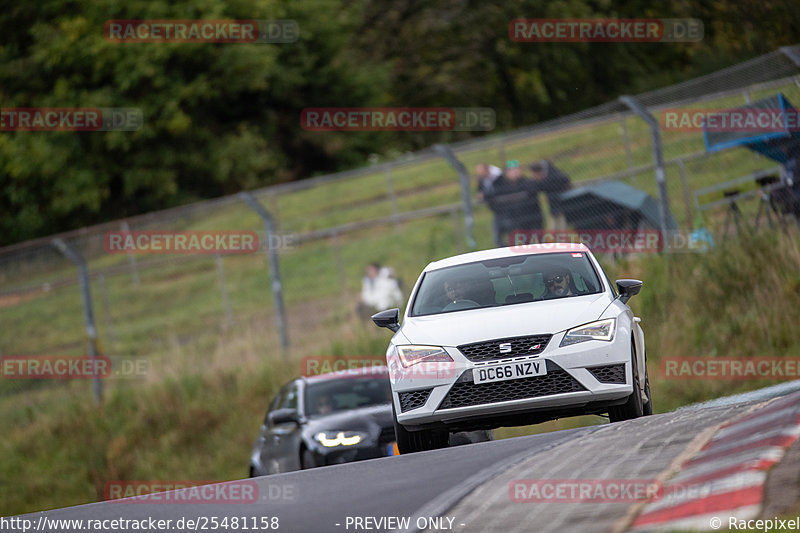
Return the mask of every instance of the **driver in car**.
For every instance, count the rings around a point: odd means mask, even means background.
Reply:
[[[466,293],[468,286],[467,280],[457,279],[455,280],[449,280],[445,281],[444,286],[448,299],[449,303],[455,303],[460,300],[466,299]]]
[[[575,295],[578,290],[573,290],[573,286],[570,273],[566,269],[552,271],[544,275],[544,283],[546,288],[545,299],[557,298]]]
[[[321,394],[317,399],[316,404],[316,410],[317,414],[325,415],[331,413],[333,410],[333,404],[332,400],[329,395],[325,394]]]

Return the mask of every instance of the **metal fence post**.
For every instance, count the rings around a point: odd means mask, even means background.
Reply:
[[[620,122],[622,127],[622,131],[626,155],[629,169],[633,169],[635,166],[631,147],[629,134],[627,126],[627,119],[624,114],[620,114]],[[632,180],[635,184],[635,174]]]
[[[458,249],[462,252],[466,251],[464,240],[464,235],[460,230],[460,226],[458,218],[458,208],[455,208],[450,211],[452,220],[454,227],[454,233],[456,241],[458,245]]]
[[[692,230],[694,222],[694,218],[691,199],[691,193],[688,185],[687,176],[685,165],[683,159],[678,159],[676,163],[679,167],[682,185],[684,203],[685,203],[686,212],[688,228]]]
[[[97,277],[99,283],[106,321],[106,325],[108,329],[112,344],[116,350],[118,343],[113,324],[113,320],[111,314],[111,309],[109,300],[107,287],[105,281],[105,276],[100,273]]]
[[[134,286],[139,286],[140,282],[137,266],[136,260],[134,255],[130,249],[127,253],[128,262],[131,269],[132,277]],[[121,225],[122,231],[126,232],[130,232],[130,228],[127,221],[123,221]]]
[[[289,347],[289,339],[283,293],[282,283],[280,274],[278,252],[272,245],[275,228],[274,220],[272,216],[262,204],[249,192],[242,192],[238,195],[262,218],[264,224],[266,252],[268,259],[276,316],[276,321],[282,350],[285,356]]]
[[[83,257],[69,246],[65,241],[59,238],[55,238],[51,242],[63,255],[77,266],[79,271],[79,279],[82,297],[85,323],[87,332],[89,339],[89,354],[96,368],[96,358],[98,357],[97,334],[94,315],[88,267]],[[102,403],[102,386],[101,377],[95,373],[93,380],[93,391],[95,403],[99,405]]]
[[[655,172],[659,195],[659,213],[662,236],[665,243],[667,238],[668,224],[668,218],[671,214],[666,184],[662,144],[661,140],[660,127],[657,119],[650,114],[634,97],[625,95],[619,97],[619,100],[627,106],[637,115],[643,119],[649,126],[651,130],[653,156]]]
[[[464,165],[455,155],[450,147],[445,145],[438,144],[433,146],[434,150],[447,160],[450,164],[458,173],[461,187],[461,192],[464,215],[465,236],[468,248],[473,251],[477,246],[473,235],[474,217],[472,208],[469,175]]]
[[[779,47],[779,51],[789,58],[793,62],[800,68],[800,55],[795,49],[795,47],[787,46]]]

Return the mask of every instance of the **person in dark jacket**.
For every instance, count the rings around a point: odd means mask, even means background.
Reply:
[[[567,174],[559,169],[548,160],[542,160],[531,164],[530,168],[533,174],[533,180],[546,195],[554,228],[559,230],[566,229],[566,222],[559,198],[561,193],[571,189],[571,182]]]
[[[518,160],[511,160],[507,162],[505,173],[496,179],[490,193],[484,196],[495,215],[497,224],[497,231],[496,242],[497,246],[508,246],[508,234],[516,230],[542,229],[542,215],[538,197],[539,188],[537,184],[522,175],[522,171]]]
[[[483,201],[488,191],[490,193],[496,180],[502,173],[502,169],[484,162],[476,165],[476,175],[478,183],[477,190],[477,197],[478,201]]]

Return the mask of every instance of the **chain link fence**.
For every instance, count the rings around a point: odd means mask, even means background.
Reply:
[[[688,232],[702,225],[719,231],[729,213],[727,186],[757,190],[756,177],[778,171],[776,163],[744,148],[708,153],[700,130],[665,128],[664,112],[733,107],[782,92],[792,103],[800,103],[800,46],[788,47],[710,75],[637,96],[632,99],[656,121],[657,136],[645,117],[633,111],[630,100],[622,99],[529,128],[448,145],[470,176],[461,178],[440,150],[430,149],[393,161],[347,172],[264,188],[251,193],[275,222],[266,232],[263,219],[239,194],[55,235],[82,257],[88,267],[98,354],[159,359],[164,369],[183,352],[191,353],[192,368],[237,363],[217,360],[221,346],[258,338],[257,357],[279,357],[284,340],[291,350],[305,353],[331,350],[336,341],[330,333],[353,337],[365,323],[356,313],[364,267],[373,261],[393,267],[406,297],[419,270],[429,261],[464,251],[494,247],[502,234],[521,229],[558,230],[661,229],[665,219],[672,230]],[[0,248],[0,355],[87,355],[87,329],[77,268],[49,237]],[[484,163],[503,169],[513,160],[525,177],[534,178],[531,165],[541,162],[569,177],[569,190],[558,197],[538,187],[525,200],[539,202],[541,215],[526,217],[492,191],[478,196],[477,164]],[[221,231],[257,235],[257,246],[239,254],[218,246],[182,253],[153,250],[110,249],[110,234],[124,238],[148,232],[183,233],[188,238]],[[738,201],[742,221],[752,223],[760,211],[762,196],[754,194]],[[42,386],[42,380],[0,380],[0,395]],[[623,220],[608,205],[640,212]],[[279,276],[270,263],[270,252],[279,259]],[[663,188],[658,187],[659,168],[663,169]],[[662,205],[667,218],[658,218]],[[273,295],[282,292],[282,305]],[[497,226],[505,214],[510,220]]]

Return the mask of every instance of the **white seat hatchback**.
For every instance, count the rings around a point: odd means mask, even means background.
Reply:
[[[464,254],[431,263],[423,270],[413,289],[401,325],[399,308],[374,314],[372,321],[395,332],[386,354],[390,374],[398,449],[402,454],[447,446],[451,432],[531,424],[568,416],[608,413],[611,422],[635,418],[653,412],[646,366],[644,334],[627,301],[641,289],[642,281],[622,279],[613,286],[590,251],[585,245],[564,243],[502,248]]]

